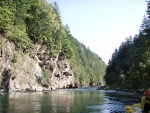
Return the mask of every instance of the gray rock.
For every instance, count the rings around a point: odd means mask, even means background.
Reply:
[[[24,53],[18,48],[11,42],[4,38],[0,37],[0,78],[1,90],[8,91],[41,91],[45,90],[47,91],[60,88],[69,88],[70,86],[74,86],[74,77],[72,72],[70,68],[70,64],[69,62],[64,55],[58,55],[55,57],[50,56],[46,54],[46,50],[47,48],[41,45],[37,45],[30,53]]]

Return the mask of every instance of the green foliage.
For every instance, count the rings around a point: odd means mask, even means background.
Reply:
[[[13,29],[9,28],[11,29],[7,32],[7,36],[8,38],[9,39],[13,42],[20,48],[25,51],[28,49],[32,47],[32,45],[30,39],[28,38],[28,34],[25,32],[23,32],[25,31],[19,28],[21,26],[16,26],[18,25],[14,26],[11,28]]]
[[[12,25],[13,13],[13,8],[12,7],[13,5],[11,0],[5,0],[7,1],[1,0],[0,3],[0,33],[3,33],[7,31],[10,25]]]
[[[84,44],[80,43],[72,36],[70,35],[72,34],[69,34],[67,35],[71,37],[69,38],[71,41],[71,45],[73,48],[73,57],[71,59],[71,65],[73,69],[75,75],[76,81],[76,82],[82,86],[95,85],[99,85],[104,84],[104,82],[103,78],[105,74],[106,65],[105,64],[99,57],[98,55],[94,53],[84,46]]]
[[[51,78],[49,70],[43,68],[42,70],[43,72],[43,76],[44,78],[42,79],[47,81],[43,81],[40,83],[44,84],[49,83],[47,84],[51,84],[51,79],[49,78]]]
[[[13,57],[11,61],[11,62],[16,63],[17,61],[17,56],[15,55],[13,55]]]
[[[84,86],[88,86],[90,84],[94,85],[98,85],[103,83],[103,77],[105,73],[106,64],[99,58],[99,56],[92,52],[81,43],[78,42],[70,33],[69,26],[64,26],[61,21],[61,17],[58,5],[56,2],[53,4],[49,4],[44,0],[1,0],[0,3],[0,34],[5,34],[6,38],[15,43],[17,47],[23,51],[23,52],[27,52],[32,48],[34,44],[37,44],[46,45],[47,49],[47,52],[50,56],[55,57],[62,54],[66,56],[67,59],[70,59],[71,63],[71,68],[73,69],[76,80],[75,81],[79,84]],[[43,69],[43,75],[44,77],[39,79],[40,84],[46,84],[46,82],[50,83],[50,78],[49,74],[53,71],[54,66],[51,66],[50,69],[51,70]],[[16,63],[15,56],[12,60],[12,62]]]

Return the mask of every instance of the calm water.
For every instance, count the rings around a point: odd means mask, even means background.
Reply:
[[[103,90],[99,91],[94,88],[79,88],[81,89],[65,90],[61,90],[53,91],[46,93],[41,93],[43,92],[37,93],[20,93],[20,92],[5,94],[7,93],[0,95],[0,113],[125,113],[124,108],[125,105],[131,104],[136,102],[140,102],[140,95],[139,95],[135,93],[130,93],[118,91],[110,90],[105,91]]]

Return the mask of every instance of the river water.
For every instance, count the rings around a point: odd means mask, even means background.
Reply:
[[[130,105],[134,103],[140,102],[140,95],[136,93],[131,93],[122,91],[108,90],[96,90],[96,88],[79,88],[77,89],[71,89],[65,90],[67,89],[53,91],[45,93],[41,92],[32,93],[18,92],[4,93],[0,95],[0,113],[125,113],[124,109],[125,105]]]

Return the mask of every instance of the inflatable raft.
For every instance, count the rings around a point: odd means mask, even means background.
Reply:
[[[141,104],[140,103],[136,103],[136,104],[126,106],[125,109],[126,113],[142,113],[141,106]]]

